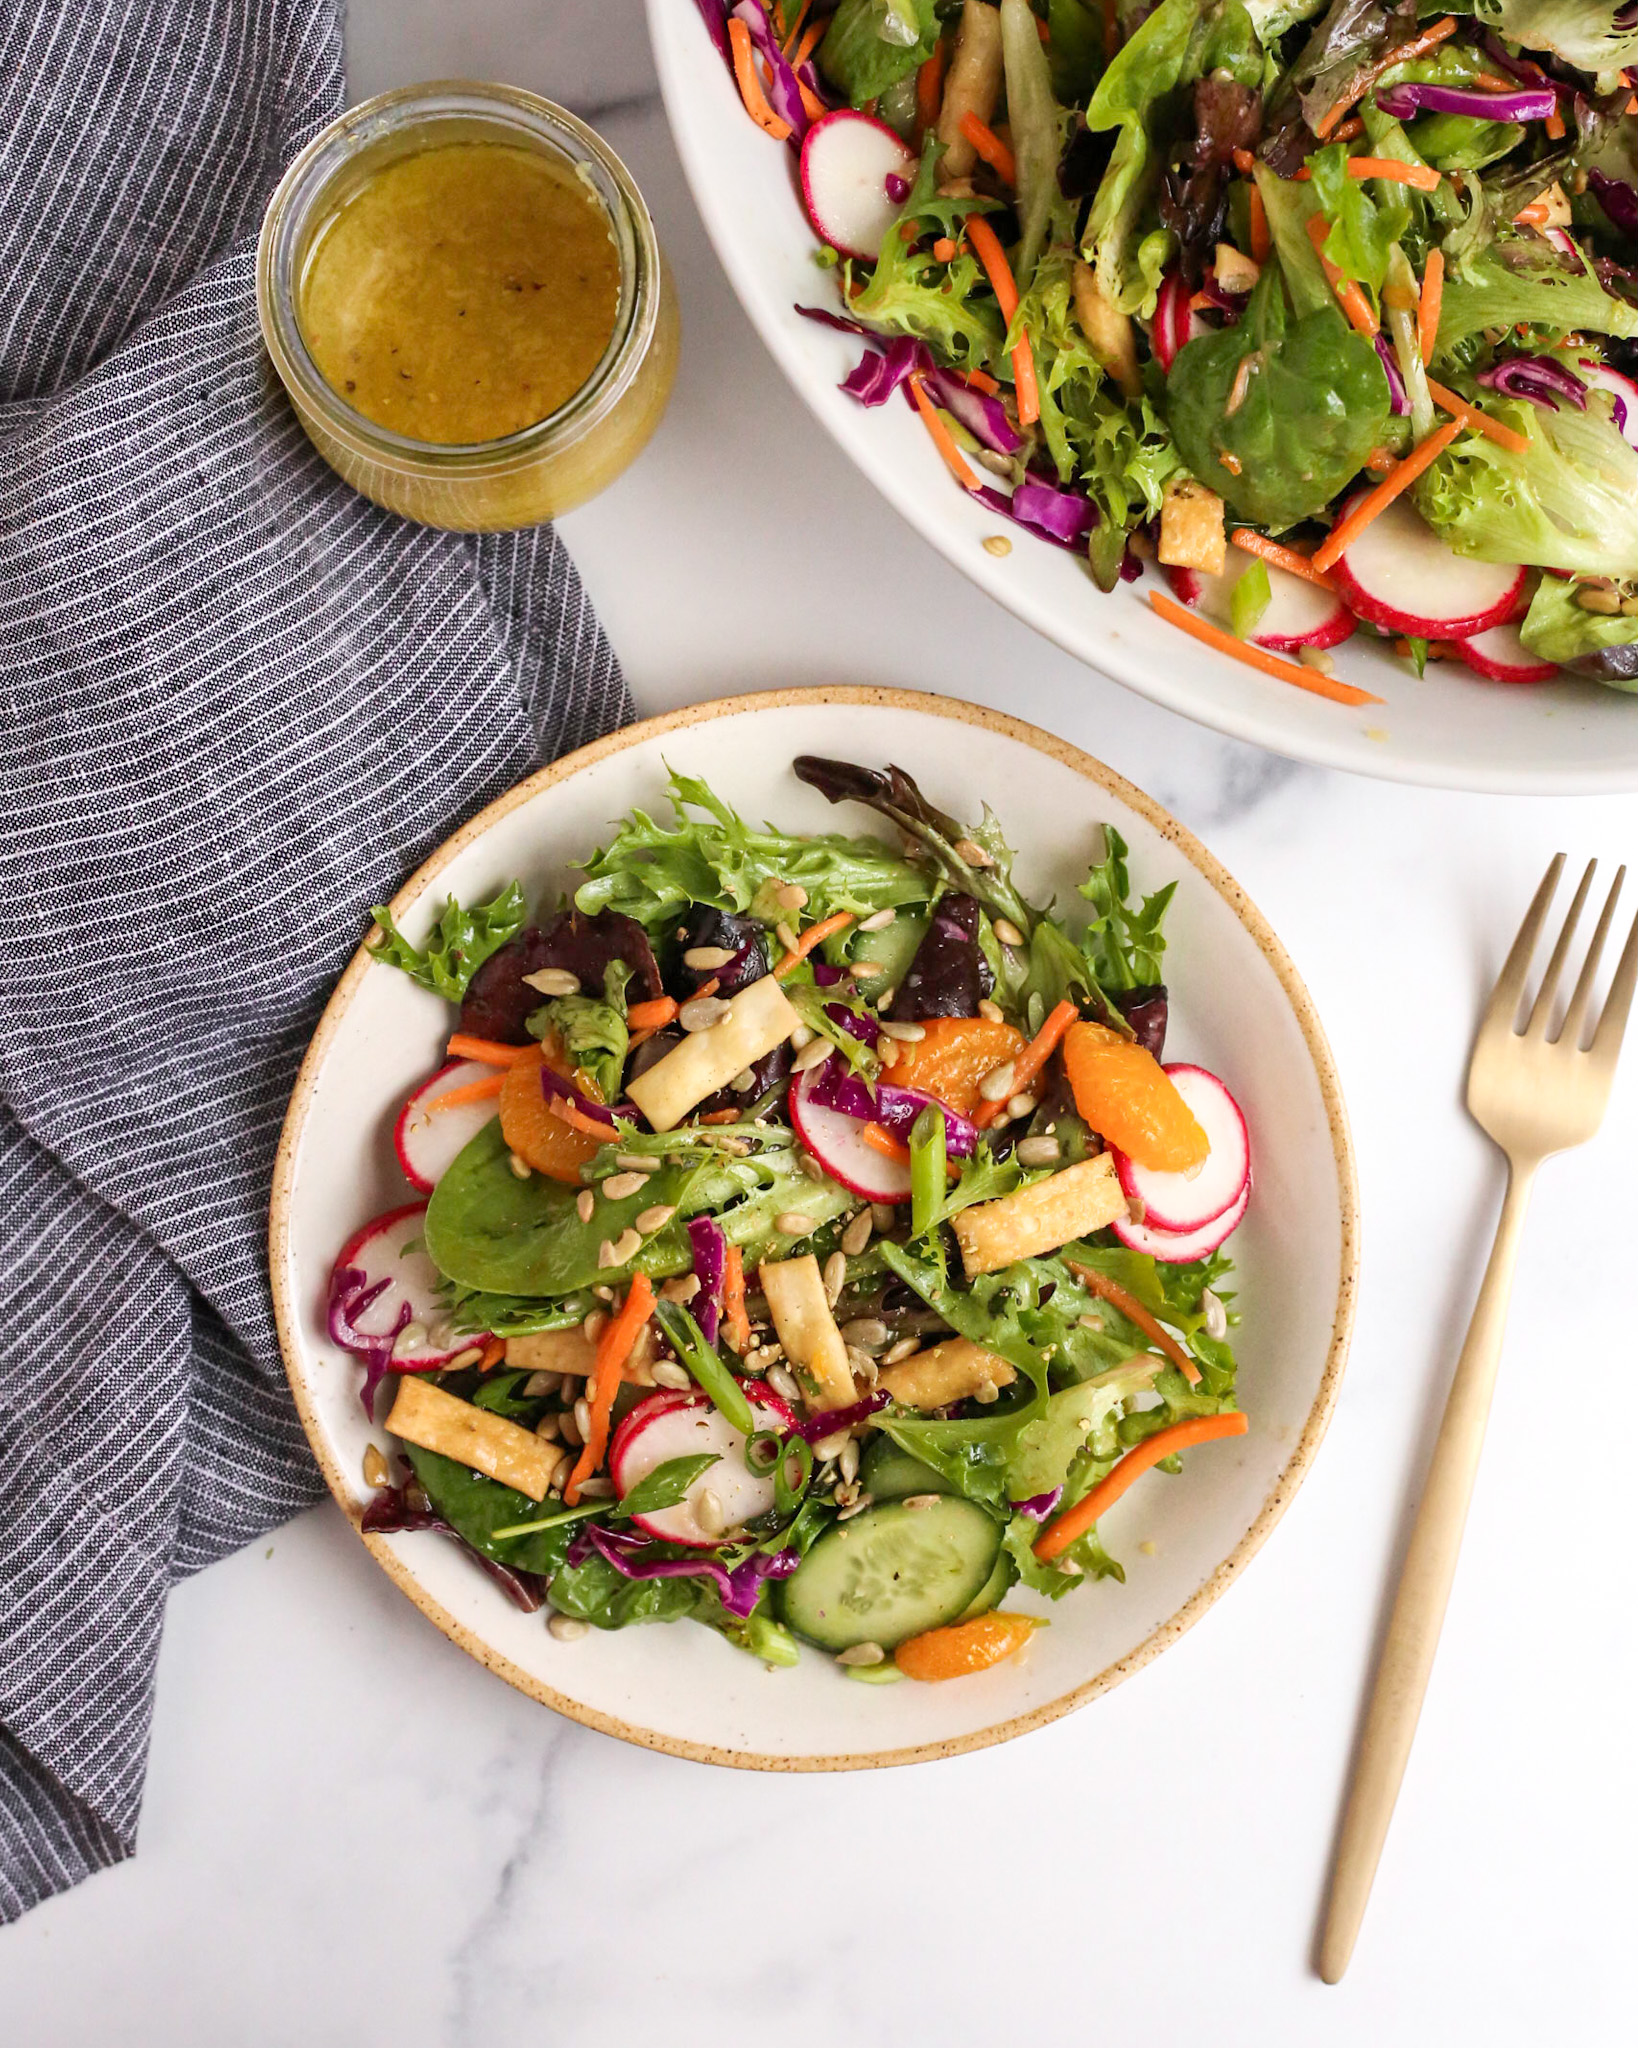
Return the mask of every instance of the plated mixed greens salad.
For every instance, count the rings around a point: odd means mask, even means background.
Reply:
[[[1052,1597],[1123,1572],[1098,1535],[1101,1515],[1142,1473],[1193,1445],[1240,1433],[1224,1243],[1245,1213],[1252,1187],[1247,1126],[1223,1082],[1195,1065],[1162,1063],[1169,1005],[1161,974],[1169,888],[1134,902],[1121,838],[1110,829],[1069,919],[1020,895],[996,818],[966,828],[931,805],[907,773],[802,756],[794,772],[833,802],[869,807],[894,836],[794,835],[748,824],[694,777],[672,775],[670,824],[635,811],[587,861],[573,899],[531,923],[517,885],[471,910],[453,901],[420,948],[377,909],[376,955],[461,1007],[447,1063],[408,1099],[395,1130],[400,1162],[420,1197],[365,1225],[339,1253],[329,1288],[329,1334],[360,1360],[367,1414],[386,1380],[402,1469],[369,1450],[367,1531],[436,1529],[456,1538],[525,1610],[549,1603],[555,1635],[692,1617],[774,1666],[796,1663],[802,1638],[859,1678],[954,1678],[1014,1653],[1037,1623],[1001,1605],[1015,1585]]]
[[[1357,631],[1384,638],[1416,668],[1448,655],[1488,679],[1524,684],[1569,670],[1638,690],[1638,6],[1606,0],[1479,0],[1451,9],[1398,0],[794,0],[697,0],[753,119],[796,152],[802,198],[839,296],[804,311],[862,336],[867,352],[842,386],[867,407],[901,397],[917,410],[958,483],[997,515],[1083,556],[1105,592],[1156,558],[1173,587],[1148,599],[1171,623],[1279,678],[1350,704],[1376,700],[1334,677],[1330,650]]]

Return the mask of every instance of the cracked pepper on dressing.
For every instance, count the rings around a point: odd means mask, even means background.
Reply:
[[[347,403],[377,425],[420,441],[453,446],[498,440],[548,417],[582,388],[595,370],[615,329],[620,283],[619,259],[604,210],[580,178],[539,153],[508,145],[463,141],[403,157],[375,173],[320,230],[304,267],[298,304],[301,332],[323,378]]]

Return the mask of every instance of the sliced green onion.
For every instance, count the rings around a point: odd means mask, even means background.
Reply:
[[[774,1431],[764,1431],[756,1434],[748,1439],[744,1455],[747,1468],[757,1476],[765,1476],[772,1472],[778,1464],[780,1455],[780,1439]]]
[[[656,1305],[655,1314],[681,1363],[732,1427],[749,1439],[755,1428],[753,1412],[743,1389],[713,1346],[709,1344],[692,1315],[679,1304],[661,1300]]]
[[[774,1468],[776,1507],[781,1515],[794,1513],[802,1501],[812,1475],[814,1461],[811,1448],[802,1438],[793,1435],[786,1440]],[[793,1480],[790,1471],[794,1460],[798,1476]]]
[[[930,1103],[918,1116],[911,1132],[909,1144],[912,1191],[912,1234],[925,1237],[933,1228],[943,1206],[947,1181],[947,1149],[945,1116],[938,1106]]]

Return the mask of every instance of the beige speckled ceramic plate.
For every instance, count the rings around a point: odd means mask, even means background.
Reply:
[[[797,829],[833,828],[843,819],[788,772],[792,757],[807,751],[908,767],[938,804],[966,816],[990,800],[1019,851],[1017,872],[1026,896],[1071,901],[1102,821],[1127,837],[1137,886],[1179,885],[1170,916],[1171,1053],[1220,1071],[1244,1104],[1254,1138],[1257,1196],[1230,1248],[1239,1260],[1241,1399],[1253,1422],[1249,1436],[1191,1454],[1183,1479],[1147,1478],[1106,1516],[1102,1533],[1128,1574],[1067,1597],[1021,1657],[978,1677],[941,1685],[860,1686],[811,1651],[798,1670],[771,1674],[702,1627],[647,1627],[560,1644],[537,1616],[520,1616],[455,1547],[432,1533],[363,1538],[381,1567],[449,1638],[533,1698],[604,1732],[683,1756],[769,1770],[861,1768],[935,1757],[1005,1740],[1084,1704],[1160,1653],[1216,1599],[1266,1539],[1315,1455],[1337,1392],[1352,1320],[1357,1261],[1353,1159],[1337,1077],[1310,999],[1276,937],[1213,857],[1156,804],[1094,759],[1046,733],[987,710],[934,696],[857,688],[774,692],[693,707],[624,730],[541,771],[468,823],[413,876],[392,905],[404,930],[419,939],[446,893],[482,898],[515,874],[535,899],[569,887],[568,863],[607,839],[611,820],[661,801],[666,764],[701,775],[743,812]],[[367,1496],[360,1465],[372,1439],[357,1402],[358,1368],[325,1339],[323,1292],[334,1253],[357,1224],[408,1197],[388,1138],[395,1111],[414,1083],[435,1066],[452,1020],[445,1004],[359,953],[340,980],[298,1077],[278,1156],[272,1201],[270,1267],[291,1389],[335,1500],[355,1527]],[[863,831],[875,822],[863,811],[844,822]]]

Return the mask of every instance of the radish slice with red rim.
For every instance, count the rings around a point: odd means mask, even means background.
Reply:
[[[1471,670],[1487,679],[1516,684],[1544,682],[1558,675],[1558,664],[1544,660],[1525,647],[1516,624],[1507,622],[1455,643],[1462,659]]]
[[[485,1340],[483,1336],[449,1332],[442,1298],[443,1278],[421,1245],[427,1204],[417,1201],[377,1217],[352,1236],[338,1254],[330,1279],[327,1319],[330,1337],[336,1344],[400,1371],[430,1371]]]
[[[1443,543],[1411,506],[1401,497],[1391,502],[1348,547],[1329,572],[1342,598],[1357,616],[1386,631],[1431,639],[1458,640],[1484,631],[1510,616],[1527,573],[1522,567],[1485,562],[1459,555]],[[1346,502],[1337,516],[1340,525],[1364,493]]]
[[[1578,372],[1589,389],[1608,392],[1614,402],[1614,423],[1631,446],[1638,447],[1638,383],[1595,359],[1578,359]]]
[[[888,180],[914,182],[919,160],[890,128],[872,117],[848,108],[824,114],[808,131],[801,148],[800,171],[803,200],[812,225],[822,239],[845,255],[872,262],[879,257],[884,237],[900,212],[901,201],[893,199]]]
[[[1209,1149],[1205,1162],[1192,1173],[1162,1172],[1143,1167],[1123,1153],[1111,1150],[1122,1186],[1129,1199],[1143,1202],[1146,1224],[1159,1231],[1185,1234],[1206,1228],[1231,1207],[1246,1188],[1251,1172],[1249,1137],[1243,1113],[1225,1085],[1211,1072],[1193,1064],[1177,1063],[1163,1068],[1208,1138]]]
[[[710,1453],[719,1461],[705,1470],[677,1506],[632,1518],[635,1525],[657,1540],[709,1549],[722,1544],[726,1532],[769,1512],[776,1505],[774,1476],[753,1471],[744,1457],[748,1439],[735,1430],[705,1395],[674,1391],[648,1396],[624,1418],[610,1447],[609,1471],[618,1495],[625,1496],[648,1474],[673,1459]],[[751,1403],[756,1429],[785,1436],[796,1421],[784,1403],[764,1389]],[[721,1512],[721,1527],[707,1528],[698,1517],[704,1492],[712,1493]]]
[[[911,1177],[908,1165],[876,1151],[863,1138],[865,1126],[860,1120],[823,1106],[812,1098],[822,1068],[815,1067],[800,1075],[790,1088],[787,1100],[791,1122],[802,1145],[836,1181],[867,1200],[895,1203],[910,1199]]]
[[[498,1101],[494,1097],[435,1112],[430,1106],[438,1097],[492,1076],[496,1069],[474,1061],[458,1060],[448,1063],[413,1092],[404,1105],[394,1126],[394,1147],[404,1175],[421,1193],[430,1194],[443,1174],[469,1142],[498,1112]]]
[[[1286,570],[1267,563],[1271,600],[1251,638],[1255,644],[1276,652],[1293,652],[1305,646],[1323,650],[1339,644],[1355,631],[1356,619],[1339,596]],[[1257,558],[1231,545],[1223,572],[1216,574],[1190,569],[1168,568],[1166,572],[1179,598],[1225,628],[1232,627],[1231,595],[1236,584]]]
[[[1249,1180],[1235,1202],[1219,1217],[1196,1231],[1179,1233],[1165,1231],[1119,1218],[1110,1226],[1121,1242],[1132,1250],[1144,1253],[1166,1263],[1189,1263],[1207,1257],[1224,1243],[1244,1217],[1252,1192]]]

